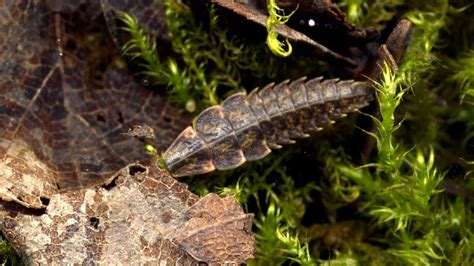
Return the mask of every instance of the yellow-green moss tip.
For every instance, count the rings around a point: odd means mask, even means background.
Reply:
[[[285,24],[294,13],[296,10],[292,11],[289,15],[285,15],[284,10],[277,5],[276,0],[267,0],[267,8],[269,15],[269,17],[266,23],[267,35],[266,43],[271,52],[278,56],[285,57],[289,56],[292,52],[292,47],[287,38],[284,43],[278,39],[278,33],[276,32],[276,28],[278,24]]]

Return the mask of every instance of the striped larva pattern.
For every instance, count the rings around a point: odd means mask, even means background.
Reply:
[[[242,92],[234,94],[225,99],[221,105],[213,106],[208,108],[198,115],[194,122],[194,126],[186,128],[175,140],[163,155],[164,163],[171,174],[176,177],[207,173],[216,169],[221,170],[226,170],[235,168],[247,161],[259,160],[269,154],[272,149],[280,148],[282,144],[294,144],[294,139],[307,137],[309,133],[320,130],[323,126],[336,120],[367,105],[373,98],[373,90],[369,82],[339,81],[337,78],[323,81],[321,77],[308,80],[301,78],[292,82],[285,81],[276,85],[270,84],[261,90],[254,89],[248,96]]]

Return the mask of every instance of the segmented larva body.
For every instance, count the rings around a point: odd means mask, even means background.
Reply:
[[[341,81],[334,79],[322,81],[322,77],[306,81],[306,78],[301,78],[290,83],[285,81],[276,85],[270,84],[261,90],[255,89],[247,96],[244,92],[234,94],[225,99],[221,105],[210,107],[205,110],[195,119],[194,126],[186,128],[176,139],[163,155],[164,162],[170,173],[175,177],[207,173],[216,169],[221,170],[233,169],[241,165],[246,161],[252,161],[261,159],[270,153],[272,149],[281,148],[280,144],[289,144],[294,143],[293,139],[307,137],[308,133],[320,130],[325,125],[347,114],[365,106],[373,99],[373,93],[369,82]]]

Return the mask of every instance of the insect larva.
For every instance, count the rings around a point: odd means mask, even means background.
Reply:
[[[261,90],[255,89],[247,96],[243,92],[234,94],[225,99],[221,105],[209,107],[205,110],[195,119],[194,126],[186,128],[175,140],[163,155],[164,162],[170,173],[175,177],[207,173],[216,169],[221,170],[226,170],[235,168],[247,161],[259,160],[269,154],[272,149],[281,148],[280,144],[289,144],[294,143],[293,139],[307,137],[310,132],[321,130],[323,126],[347,114],[365,106],[373,99],[373,93],[369,82],[341,81],[334,79],[322,81],[322,78],[316,78],[306,81],[306,78],[301,78],[290,83],[287,80],[276,85],[270,84]]]

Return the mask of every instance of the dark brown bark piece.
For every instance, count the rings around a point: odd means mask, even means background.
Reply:
[[[244,263],[255,254],[255,243],[251,229],[253,215],[244,213],[233,197],[221,198],[215,194],[210,194],[201,199],[187,190],[186,185],[178,182],[169,176],[167,172],[154,167],[148,168],[134,163],[122,169],[108,181],[115,185],[67,192],[53,195],[43,214],[32,214],[29,210],[1,201],[0,206],[0,227],[27,264],[61,265],[66,264],[94,264],[125,265],[136,264],[197,265],[199,261],[211,264],[222,264],[225,262]]]
[[[302,33],[291,28],[286,25],[277,25],[276,32],[284,38],[288,38],[289,40],[307,45],[311,47],[315,50],[315,54],[323,57],[330,58],[336,60],[342,64],[348,66],[355,66],[356,64],[354,61],[333,51],[325,46],[319,43]],[[237,1],[225,0],[211,0],[212,3],[215,3],[240,15],[264,27],[265,27],[268,17],[266,14],[261,13],[259,11]]]
[[[384,66],[386,62],[392,71],[396,71],[401,63],[402,61],[411,39],[414,27],[412,23],[407,20],[401,20],[397,25],[389,36],[386,43],[382,45],[378,48],[378,53],[377,57],[372,64],[367,66],[364,72],[366,76],[373,80],[380,80],[381,76],[381,71]]]
[[[414,27],[412,23],[405,19],[400,21],[389,36],[387,40],[385,46],[386,44],[388,50],[392,56],[396,64],[400,64],[411,40],[412,35]]]
[[[377,39],[380,34],[376,29],[370,28],[358,28],[349,22],[345,13],[331,0],[300,0],[296,1],[290,0],[277,0],[277,4],[282,8],[288,10],[298,10],[295,14],[295,20],[301,19],[300,23],[293,23],[295,26],[299,24],[297,30],[305,33],[310,37],[314,39],[320,39],[327,47],[340,46],[343,44],[347,47],[354,46],[362,46]],[[309,20],[313,20],[314,26],[308,25]]]

